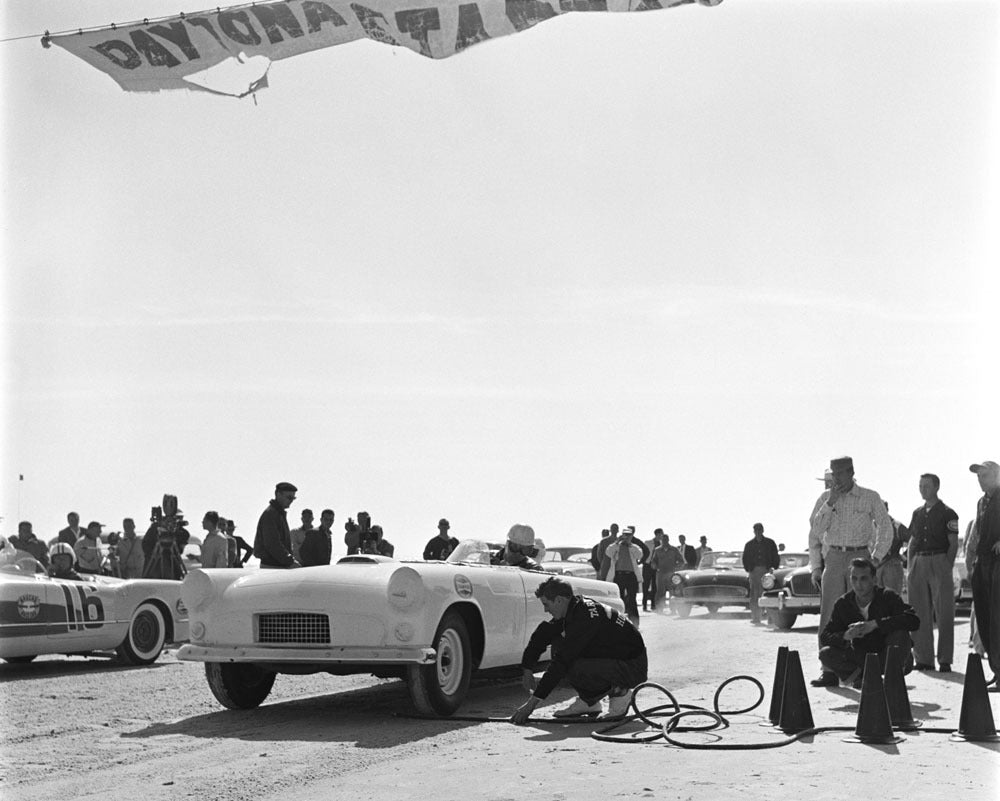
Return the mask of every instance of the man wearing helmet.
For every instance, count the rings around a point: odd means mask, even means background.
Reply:
[[[508,532],[506,543],[491,560],[491,564],[515,566],[525,570],[542,571],[541,566],[534,559],[538,554],[534,531],[529,525],[515,524]]]
[[[49,575],[54,578],[82,581],[82,577],[73,569],[75,558],[74,548],[67,543],[60,541],[51,547],[49,554],[51,565],[49,569]]]

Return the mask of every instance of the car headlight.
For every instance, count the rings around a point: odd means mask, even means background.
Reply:
[[[402,567],[393,572],[387,585],[387,595],[389,604],[396,609],[403,611],[411,611],[420,607],[424,601],[425,589],[422,579],[417,571],[409,567]]]
[[[678,586],[682,584],[683,580],[681,576],[677,574],[673,574],[671,578],[671,582],[674,586]]]
[[[183,605],[189,610],[196,611],[207,606],[215,596],[215,587],[211,578],[202,570],[196,569],[188,572],[183,582],[181,592]]]
[[[768,590],[773,589],[776,584],[776,579],[772,573],[767,573],[762,577],[761,582],[763,588]]]

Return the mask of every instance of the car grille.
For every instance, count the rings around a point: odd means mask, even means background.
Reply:
[[[309,613],[267,613],[258,615],[258,634],[257,641],[261,643],[284,644],[292,643],[309,644],[330,644],[330,629],[328,616],[323,614]]]
[[[812,596],[819,597],[819,592],[812,583],[811,573],[801,573],[791,577],[790,586],[791,594],[797,596]]]
[[[684,588],[683,597],[694,600],[731,599],[735,598],[746,599],[749,594],[747,588],[738,586],[691,586]]]

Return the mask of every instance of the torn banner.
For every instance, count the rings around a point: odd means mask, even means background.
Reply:
[[[210,12],[184,14],[155,21],[45,37],[42,44],[55,43],[109,75],[127,91],[151,91],[206,88],[191,82],[190,77],[238,56],[262,56],[271,61],[364,38],[408,48],[430,58],[445,58],[482,41],[519,32],[540,22],[568,12],[604,11],[613,12],[644,11],[689,4],[718,5],[723,0],[426,0],[362,0],[287,0],[236,6]],[[266,69],[247,91],[265,86]]]

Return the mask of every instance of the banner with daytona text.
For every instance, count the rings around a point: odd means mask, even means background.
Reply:
[[[446,58],[480,42],[525,30],[541,22],[569,12],[621,12],[646,11],[696,3],[713,7],[723,0],[429,0],[280,0],[179,15],[150,21],[43,37],[43,45],[56,44],[110,76],[126,91],[157,91],[173,89],[208,89],[191,78],[228,60],[262,56],[269,62],[365,38],[386,44],[405,47],[430,58]],[[257,80],[237,97],[266,86],[266,68]]]

